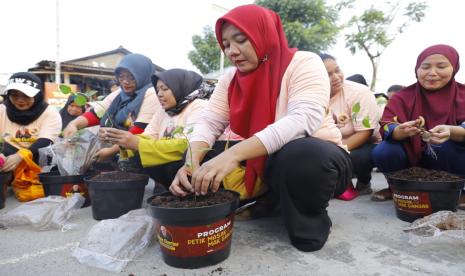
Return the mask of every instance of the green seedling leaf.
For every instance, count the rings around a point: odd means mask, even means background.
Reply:
[[[95,90],[90,90],[84,93],[87,98],[90,98],[97,93],[99,92]]]
[[[87,99],[85,95],[81,93],[78,93],[75,98],[74,101],[78,106],[82,106],[86,105],[87,101]]]
[[[377,105],[381,106],[387,104],[387,101],[384,97],[380,96],[381,97],[376,98]]]
[[[352,108],[352,112],[355,113],[361,112],[360,111],[360,104],[358,101]]]
[[[183,134],[184,128],[181,126],[177,126],[173,132],[172,131],[172,136],[174,136],[178,134]]]
[[[367,128],[371,128],[371,126],[370,121],[368,116],[366,116],[362,121],[362,125]]]
[[[71,87],[67,85],[62,84],[60,85],[59,86],[60,92],[64,94],[68,94],[72,93],[71,88]]]
[[[389,130],[388,124],[385,124],[383,128],[387,133]]]

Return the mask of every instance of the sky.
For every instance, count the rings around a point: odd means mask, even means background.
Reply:
[[[192,37],[195,33],[201,35],[205,25],[214,26],[216,19],[228,10],[237,6],[254,2],[249,0],[163,0],[59,0],[59,60],[65,61],[116,49],[120,45],[133,52],[141,53],[151,58],[154,63],[166,69],[181,68],[198,71],[189,61],[187,55],[192,48]],[[0,56],[0,84],[4,84],[12,73],[26,70],[42,60],[57,60],[56,26],[56,0],[1,0],[0,5],[0,27],[2,38]],[[427,0],[429,7],[423,22],[413,24],[403,33],[398,35],[396,39],[384,52],[379,65],[376,92],[385,92],[391,84],[409,85],[415,82],[414,66],[419,53],[428,46],[439,43],[453,45],[462,56],[461,61],[465,55],[465,33],[462,29],[465,21],[462,14],[465,9],[465,2],[456,0]],[[347,77],[358,72],[362,74],[371,82],[371,66],[368,58],[363,52],[352,55],[345,45],[343,31],[338,37],[337,43],[327,52],[336,57],[339,65]],[[382,2],[367,0],[356,0],[355,10],[341,12],[341,23],[351,15],[360,13],[371,4]],[[465,68],[456,75],[458,82],[465,82]],[[335,3],[335,0],[329,0],[328,3]]]

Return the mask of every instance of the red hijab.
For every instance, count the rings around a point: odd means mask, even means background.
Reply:
[[[216,21],[216,36],[220,46],[224,50],[222,39],[222,27],[225,22],[232,24],[248,37],[260,62],[255,71],[244,73],[237,70],[228,89],[229,110],[231,130],[245,138],[249,138],[275,121],[276,105],[280,90],[282,78],[297,49],[289,48],[279,15],[268,9],[253,4],[237,7]],[[247,161],[245,177],[245,183],[248,194],[253,195],[256,178],[263,175],[265,157],[260,157]]]
[[[465,121],[465,87],[463,84],[456,82],[454,78],[459,69],[459,57],[458,53],[453,47],[446,45],[435,45],[426,49],[418,56],[415,70],[415,74],[423,61],[428,57],[434,54],[440,54],[446,57],[453,67],[453,74],[451,79],[447,85],[436,91],[428,91],[422,87],[418,81],[414,84],[407,87],[401,90],[390,99],[384,111],[380,130],[382,135],[384,134],[383,126],[392,121],[394,116],[397,116],[400,123],[404,122],[414,120],[421,116],[425,117],[425,127],[427,130],[441,124],[452,125],[459,125]],[[409,138],[409,141],[403,144],[412,166],[420,164],[421,153],[426,145],[418,135]]]

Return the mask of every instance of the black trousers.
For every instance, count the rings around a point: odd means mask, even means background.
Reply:
[[[372,151],[376,145],[372,143],[367,143],[356,149],[350,151],[350,156],[352,161],[353,167],[353,172],[356,176],[358,181],[364,184],[368,184],[371,180],[372,176],[371,174],[374,167],[372,156]]]
[[[326,209],[330,199],[344,192],[351,178],[352,172],[352,166],[349,154],[335,144],[312,137],[305,137],[290,142],[268,158],[265,173],[265,182],[270,186],[272,194],[279,199],[284,221],[292,244],[298,249],[304,251],[313,251],[321,249],[327,240],[332,224]]]

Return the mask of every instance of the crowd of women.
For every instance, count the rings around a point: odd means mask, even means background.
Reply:
[[[394,93],[387,103],[379,103],[367,86],[346,79],[334,56],[289,48],[279,16],[273,11],[254,5],[245,5],[233,9],[216,22],[216,37],[222,50],[236,68],[221,77],[214,91],[197,73],[181,69],[173,69],[155,74],[151,59],[139,54],[130,54],[124,57],[114,71],[120,88],[87,112],[70,100],[60,114],[44,101],[42,83],[38,77],[30,73],[17,73],[12,76],[4,92],[6,100],[0,106],[0,131],[5,142],[1,154],[5,160],[0,173],[16,172],[18,165],[25,160],[37,161],[38,149],[49,145],[62,133],[64,137],[70,137],[83,128],[100,124],[99,139],[113,143],[112,147],[101,149],[94,158],[99,161],[115,159],[121,149],[130,150],[138,159],[145,173],[150,174],[160,188],[168,189],[177,196],[215,192],[221,187],[238,191],[244,203],[253,198],[257,203],[243,212],[246,219],[265,215],[279,206],[292,245],[303,251],[314,251],[322,248],[328,237],[332,223],[327,211],[328,201],[335,197],[348,201],[360,195],[371,194],[371,173],[374,167],[384,173],[415,166],[441,170],[465,176],[465,86],[453,79],[459,68],[459,55],[453,47],[446,45],[433,45],[419,54],[414,72],[417,82]],[[391,199],[390,189],[373,194],[374,201]],[[428,153],[426,148],[434,147],[435,157]],[[427,131],[429,139],[422,139]]]

